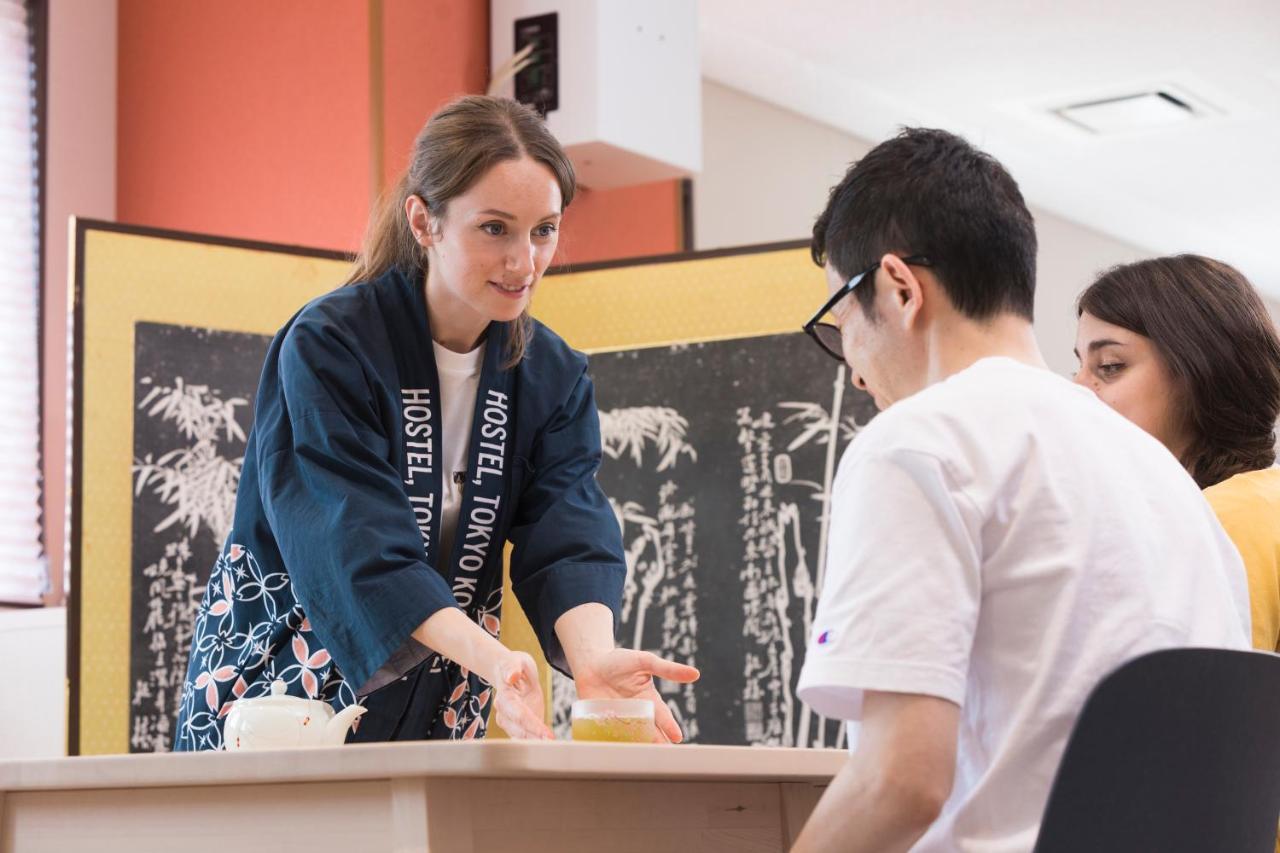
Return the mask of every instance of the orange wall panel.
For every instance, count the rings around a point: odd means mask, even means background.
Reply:
[[[385,187],[403,170],[415,135],[432,112],[456,96],[485,90],[488,74],[488,4],[482,0],[328,0],[321,4],[299,0],[196,2],[192,0],[119,0],[118,169],[117,216],[122,222],[346,250],[359,246],[376,181]],[[559,262],[573,263],[674,252],[682,248],[678,182],[671,181],[601,192],[581,191],[566,219]],[[371,63],[371,48],[380,50],[380,63]]]
[[[555,264],[578,264],[596,261],[678,252],[683,250],[680,182],[672,180],[602,191],[580,190],[567,212],[562,225],[560,244]]]
[[[275,0],[265,3],[254,0],[119,0],[118,169],[117,217],[124,222],[339,249],[357,246],[368,211],[370,190],[369,8],[366,0]]]
[[[489,71],[489,13],[487,0],[449,0],[429,3],[422,0],[382,0],[382,186],[390,186],[407,166],[412,143],[425,122],[437,109],[458,96],[485,92]]]

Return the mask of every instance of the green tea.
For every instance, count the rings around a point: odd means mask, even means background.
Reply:
[[[652,721],[645,717],[631,717],[610,716],[606,717],[582,717],[572,720],[572,740],[577,741],[589,741],[648,743],[655,741],[655,733]]]

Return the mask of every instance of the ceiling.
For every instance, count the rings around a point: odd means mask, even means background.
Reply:
[[[958,132],[1002,161],[1018,181],[1030,203],[1156,253],[1194,251],[1232,262],[1273,298],[1280,298],[1280,0],[1122,0],[1057,3],[1010,0],[899,0],[893,4],[863,0],[810,0],[788,3],[760,0],[699,0],[704,76],[867,140],[883,140],[902,125],[939,126]],[[1190,102],[1200,117],[1173,125],[1097,135],[1051,113],[1054,107],[1162,88]]]

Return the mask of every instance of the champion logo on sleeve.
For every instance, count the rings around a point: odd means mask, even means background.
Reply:
[[[818,646],[825,646],[835,641],[836,636],[835,631],[831,630],[823,630],[818,636],[816,642]]]

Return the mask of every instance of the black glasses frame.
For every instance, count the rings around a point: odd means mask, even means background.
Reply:
[[[876,264],[854,275],[838,290],[830,298],[803,326],[803,331],[813,339],[824,352],[839,362],[844,363],[844,357],[841,347],[837,343],[834,348],[821,338],[819,330],[830,330],[837,342],[841,340],[840,328],[833,324],[821,322],[821,318],[828,314],[837,303],[852,292],[867,276],[871,275],[880,268],[881,262]],[[912,255],[899,259],[905,264],[932,268],[933,262],[925,255]]]

